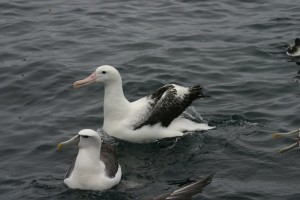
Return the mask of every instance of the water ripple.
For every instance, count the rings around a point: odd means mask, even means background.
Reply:
[[[71,2],[53,1],[28,1],[14,0],[0,3],[2,9],[0,20],[0,70],[1,84],[0,88],[1,160],[1,198],[10,199],[140,199],[148,195],[160,194],[177,187],[169,184],[170,180],[190,179],[216,172],[213,182],[203,193],[195,198],[214,199],[299,199],[299,189],[297,151],[281,156],[276,153],[280,147],[291,144],[289,140],[273,141],[270,134],[276,131],[287,131],[299,128],[299,61],[287,57],[282,42],[292,43],[299,34],[297,29],[300,18],[298,1],[224,1],[220,2],[175,0],[171,1],[129,1],[123,4],[118,1],[86,2],[75,0]],[[101,64],[109,64],[117,67],[122,75],[125,95],[131,101],[149,94],[166,83],[173,83],[189,86],[199,84],[204,87],[204,92],[212,97],[194,102],[185,115],[196,121],[204,121],[217,128],[206,132],[191,133],[182,138],[158,141],[150,144],[133,144],[116,140],[124,180],[142,183],[143,187],[130,190],[113,189],[106,192],[81,191],[68,189],[61,181],[77,151],[75,147],[61,154],[55,152],[56,144],[76,134],[80,129],[87,128],[99,129],[103,125],[103,87],[97,84],[77,90],[72,89],[72,83],[89,75]]]

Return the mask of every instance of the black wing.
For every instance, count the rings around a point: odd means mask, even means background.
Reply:
[[[74,158],[69,168],[64,177],[64,179],[69,178],[74,169],[75,164],[76,160],[76,156],[75,159]]]
[[[191,200],[192,196],[202,192],[205,186],[206,186],[211,183],[213,175],[212,173],[211,175],[207,176],[204,180],[196,182],[180,188],[176,190],[171,193],[165,194],[155,197],[151,198],[151,200],[166,200],[170,199],[175,200]]]
[[[110,144],[106,143],[102,143],[100,157],[100,159],[104,162],[105,166],[105,170],[107,175],[112,178],[114,177],[118,170],[118,162],[115,148]]]
[[[147,97],[152,101],[150,102],[151,111],[148,117],[142,122],[141,122],[134,127],[134,130],[138,129],[146,125],[152,125],[160,123],[165,127],[169,126],[170,123],[176,118],[183,113],[184,110],[196,99],[200,98],[209,97],[202,94],[202,87],[198,85],[188,88],[188,92],[183,96],[179,96],[175,86],[170,84],[171,85],[166,85],[160,88],[152,94]]]

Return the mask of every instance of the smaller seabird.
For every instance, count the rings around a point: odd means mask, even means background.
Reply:
[[[287,49],[286,50],[286,54],[289,56],[296,57],[300,56],[300,38],[296,38],[295,40],[295,44],[293,45],[289,45],[291,44],[284,43]]]
[[[83,129],[79,133],[69,140],[58,144],[57,149],[59,152],[63,146],[71,144],[78,144],[79,150],[76,158],[70,167],[66,174],[64,178],[64,182],[68,187],[73,189],[94,190],[103,191],[111,188],[119,183],[121,179],[121,168],[117,161],[116,152],[113,146],[109,144],[103,144],[100,137],[96,131],[89,129]]]
[[[211,183],[213,175],[213,173],[202,180],[200,180],[182,187],[170,193],[168,193],[154,197],[150,198],[145,198],[143,199],[152,200],[191,200],[193,196],[197,194],[202,192],[204,187]]]
[[[271,136],[275,139],[280,138],[292,138],[297,140],[297,142],[287,147],[283,148],[278,151],[281,153],[283,153],[291,149],[298,147],[300,143],[300,129],[295,130],[290,132],[282,133],[275,133]]]
[[[117,69],[108,65],[102,65],[95,70],[91,75],[84,79],[74,82],[73,87],[77,88],[94,83],[102,83],[105,89],[104,96],[104,103],[103,107],[104,111],[104,117],[103,128],[104,132],[111,136],[124,140],[138,143],[149,142],[164,138],[183,136],[186,132],[204,130],[208,130],[213,128],[204,123],[198,123],[183,117],[182,114],[185,110],[194,100],[209,97],[202,93],[202,88],[199,84],[191,87],[185,87],[174,84],[170,84],[163,86],[154,92],[144,97],[132,102],[129,102],[124,95],[121,75]]]

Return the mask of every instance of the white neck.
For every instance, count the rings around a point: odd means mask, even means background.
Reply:
[[[99,166],[100,158],[100,152],[99,147],[89,146],[91,147],[83,148],[85,149],[80,149],[76,158],[76,161],[74,171],[79,171],[84,170],[84,173],[82,174],[86,174],[88,172],[98,171],[99,169],[99,168],[95,166]]]
[[[104,107],[104,125],[106,120],[121,120],[125,118],[128,113],[130,104],[124,95],[122,85],[122,79],[115,81],[105,85]]]
[[[64,180],[64,181],[68,186],[69,187],[73,188],[90,189],[102,190],[102,184],[100,184],[96,181],[101,181],[101,175],[106,173],[105,172],[105,167],[104,163],[100,161],[99,156],[100,158],[100,152],[99,148],[92,147],[81,149],[80,149],[76,158],[76,162],[71,177]]]

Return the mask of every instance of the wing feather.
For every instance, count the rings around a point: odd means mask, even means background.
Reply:
[[[146,125],[153,125],[159,123],[163,126],[166,127],[176,118],[183,113],[184,110],[196,99],[203,97],[208,97],[202,94],[202,87],[198,85],[192,87],[186,88],[179,86],[174,85],[170,84],[162,87],[147,97],[149,99],[150,109],[149,115],[141,122],[137,124],[134,128],[134,130],[138,129]],[[183,92],[178,90],[185,90]]]
[[[212,179],[214,174],[212,174],[208,176],[203,180],[195,182],[186,186],[184,186],[170,193],[165,194],[155,197],[151,198],[151,200],[191,200],[193,196],[197,194],[202,192],[204,188],[205,187],[211,183]]]
[[[106,143],[102,143],[100,157],[100,159],[104,162],[105,166],[105,170],[107,175],[112,178],[115,177],[116,172],[117,173],[119,165],[118,162],[115,148],[110,144]]]

